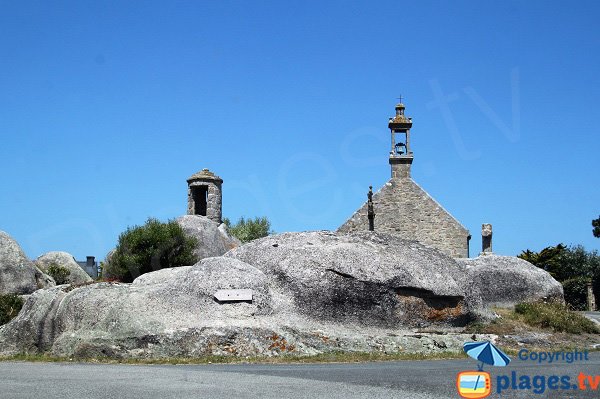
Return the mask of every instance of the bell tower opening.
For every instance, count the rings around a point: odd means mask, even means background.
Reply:
[[[391,166],[392,179],[410,178],[410,170],[414,157],[410,145],[410,130],[412,127],[412,118],[405,116],[405,105],[401,102],[395,106],[395,116],[389,119],[388,125],[391,135],[391,148],[389,156],[389,162]],[[399,100],[402,101],[402,96]]]

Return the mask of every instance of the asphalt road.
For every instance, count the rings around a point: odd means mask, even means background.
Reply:
[[[348,364],[266,365],[184,365],[180,366],[156,365],[119,365],[52,363],[0,362],[0,399],[22,398],[67,399],[102,398],[142,398],[146,399],[191,398],[383,398],[458,398],[455,385],[456,376],[459,371],[476,369],[476,362],[472,360],[457,360],[453,361],[415,361]],[[600,375],[600,352],[589,354],[589,360],[568,364],[564,362],[540,365],[515,359],[505,368],[485,367],[492,375],[492,398],[599,398],[600,391],[549,390],[537,395],[531,390],[506,389],[500,396],[496,391],[498,383],[497,376],[505,375],[510,379],[513,370],[518,377],[525,375],[531,376],[568,375],[575,384],[580,371],[590,375]]]
[[[593,311],[595,312],[588,311],[583,313],[589,318],[599,323],[600,323],[600,312],[598,311]]]

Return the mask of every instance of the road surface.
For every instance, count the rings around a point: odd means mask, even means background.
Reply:
[[[429,399],[458,398],[455,385],[456,374],[460,371],[476,369],[476,362],[472,360],[454,360],[450,361],[415,361],[348,364],[244,365],[118,365],[61,363],[0,362],[0,399],[29,399],[33,398],[56,399],[112,398],[117,399],[140,398],[148,399],[259,398],[392,398]],[[492,398],[599,398],[600,391],[547,390],[542,394],[536,394],[529,390],[507,389],[500,395],[496,392],[498,375],[510,376],[513,371],[519,376],[525,375],[530,376],[569,375],[575,383],[580,372],[592,375],[600,374],[600,352],[589,353],[589,359],[569,364],[564,362],[539,365],[532,361],[527,362],[514,358],[510,365],[504,368],[485,367],[492,375]]]
[[[587,311],[589,312],[584,312],[585,316],[600,324],[600,312],[598,311]]]

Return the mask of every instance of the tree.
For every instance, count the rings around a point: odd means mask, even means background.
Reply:
[[[539,252],[535,252],[528,249],[519,254],[518,257],[527,261],[538,267],[539,267],[550,273],[554,278],[560,281],[557,275],[562,267],[560,257],[565,252],[566,248],[563,244],[559,244],[553,247],[551,246],[545,248]]]
[[[179,224],[173,220],[163,223],[153,218],[149,218],[143,226],[130,227],[119,236],[119,242],[109,262],[106,266],[105,275],[109,278],[116,278],[124,282],[130,282],[142,274],[160,269],[195,264],[198,258],[192,253],[197,245],[197,239],[187,236]]]
[[[586,251],[584,247],[580,245],[567,247],[562,244],[558,244],[557,246],[545,248],[538,253],[528,250],[522,252],[518,257],[528,261],[536,266],[548,271],[551,275],[563,285],[565,299],[574,309],[584,310],[586,305],[585,298],[587,294],[586,286],[589,281],[592,281],[594,291],[597,296],[600,291],[600,256],[597,251]]]
[[[270,223],[266,217],[257,217],[253,219],[246,219],[242,216],[233,226],[228,218],[223,219],[225,224],[226,224],[231,235],[237,238],[243,243],[267,236],[274,233],[270,229]]]
[[[560,282],[563,286],[565,301],[567,303],[575,310],[586,310],[587,306],[587,285],[589,281],[588,277],[576,277]]]
[[[597,219],[593,220],[592,221],[593,231],[593,235],[596,237],[600,238],[600,215]]]

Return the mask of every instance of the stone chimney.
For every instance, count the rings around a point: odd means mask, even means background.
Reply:
[[[492,254],[492,224],[482,224],[482,251],[480,255],[487,255]]]

